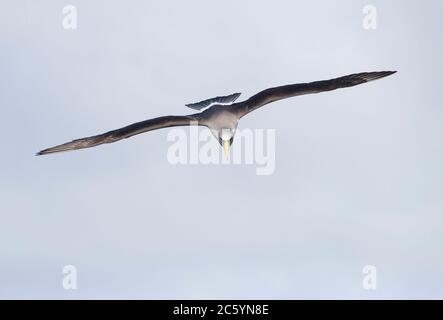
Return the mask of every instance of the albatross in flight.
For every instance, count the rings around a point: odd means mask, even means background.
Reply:
[[[185,105],[200,112],[181,116],[163,116],[139,122],[98,135],[82,138],[40,151],[36,155],[41,155],[93,147],[107,143],[112,143],[142,133],[158,129],[177,126],[187,126],[195,124],[208,127],[224,149],[228,159],[230,150],[238,123],[241,118],[251,112],[267,104],[283,99],[306,94],[316,93],[354,86],[391,75],[397,71],[383,71],[379,72],[368,72],[353,74],[329,80],[287,85],[267,89],[262,91],[242,102],[234,103],[241,93],[236,93],[226,96],[221,96],[195,103]]]

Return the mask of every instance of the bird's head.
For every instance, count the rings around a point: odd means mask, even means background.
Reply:
[[[218,139],[220,144],[224,149],[226,157],[226,159],[229,159],[230,151],[230,146],[232,145],[234,137],[235,132],[236,131],[230,128],[223,128],[219,131],[218,135]]]

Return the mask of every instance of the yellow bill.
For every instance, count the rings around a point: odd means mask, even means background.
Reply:
[[[223,146],[225,151],[226,159],[229,159],[230,151],[230,144],[229,140],[223,140]]]

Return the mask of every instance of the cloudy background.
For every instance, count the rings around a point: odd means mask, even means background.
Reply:
[[[443,136],[441,94],[443,3],[436,1],[262,1],[129,1],[18,1],[0,1],[0,144],[0,298],[282,298],[443,298]],[[190,112],[183,104],[239,91],[243,99],[270,86],[332,78],[358,71],[399,70],[394,76],[355,88],[285,100],[268,106],[243,118],[239,128],[276,129],[276,170],[272,176],[257,176],[253,165],[222,166],[186,165],[172,166],[167,160],[167,130],[160,130],[111,145],[45,157],[34,157],[35,151],[76,138],[99,133],[151,117]],[[62,29],[62,7],[70,3],[78,8],[78,30],[69,31]],[[78,268],[78,290],[68,291],[62,288],[62,266],[72,264]],[[376,5],[378,15],[377,30],[365,30],[362,26],[364,5]],[[363,290],[363,266],[377,266],[377,291]]]

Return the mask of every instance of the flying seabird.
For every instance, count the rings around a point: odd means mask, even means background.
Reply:
[[[236,93],[226,96],[221,96],[199,102],[185,105],[200,112],[181,116],[164,116],[139,122],[98,135],[82,138],[40,151],[36,155],[42,155],[59,152],[88,148],[107,143],[112,143],[135,135],[154,130],[168,127],[198,125],[208,127],[224,149],[227,159],[232,144],[238,123],[241,118],[251,112],[267,104],[283,99],[306,94],[316,93],[354,86],[388,76],[397,71],[383,71],[379,72],[366,72],[353,74],[329,80],[318,81],[307,83],[293,84],[270,88],[262,91],[242,102],[234,103],[241,93]]]

